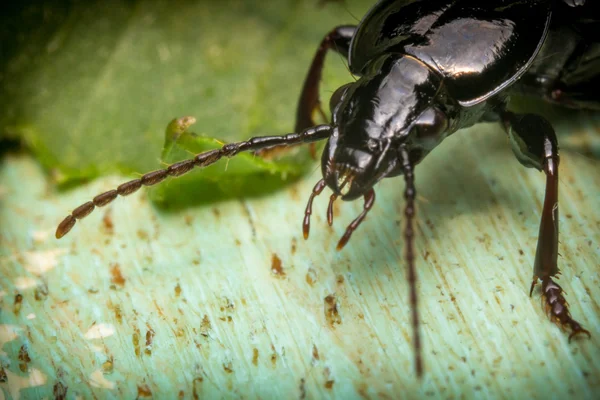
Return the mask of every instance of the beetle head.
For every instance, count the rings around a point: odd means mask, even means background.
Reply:
[[[365,194],[382,178],[400,174],[402,162],[399,149],[404,146],[410,156],[412,165],[419,162],[423,156],[445,137],[449,125],[447,116],[439,107],[442,103],[443,89],[440,77],[423,63],[411,57],[383,56],[370,64],[365,73],[358,81],[343,86],[334,93],[330,102],[333,119],[333,130],[322,156],[322,172],[326,183],[336,195],[341,195],[343,200],[353,200]]]

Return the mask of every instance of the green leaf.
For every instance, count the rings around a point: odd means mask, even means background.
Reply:
[[[215,2],[113,1],[102,2],[70,2],[24,7],[3,18],[2,40],[8,43],[0,84],[0,96],[9,100],[0,112],[1,135],[22,138],[61,188],[107,174],[139,174],[161,167],[160,161],[169,163],[216,144],[261,135],[290,133],[293,129],[296,103],[304,76],[321,39],[334,25],[353,22],[352,14],[362,15],[372,2],[364,0],[319,6],[317,0],[282,0],[266,4],[256,0],[232,0]],[[275,189],[290,182],[313,167],[305,147],[289,157],[271,162],[249,155],[240,156],[225,167],[223,163],[176,182],[172,181],[152,194],[158,203],[179,202],[185,198],[204,201],[227,196],[250,195]],[[161,158],[163,131],[169,120],[184,115],[194,115],[198,122],[194,129],[199,137],[183,135],[168,156]],[[352,79],[340,56],[329,56],[322,91],[325,101],[335,88]]]
[[[151,199],[160,206],[171,208],[180,208],[193,204],[216,200],[225,197],[265,195],[279,188],[286,182],[292,182],[312,167],[309,154],[306,150],[296,146],[275,161],[269,161],[251,153],[240,153],[235,158],[221,160],[201,173],[191,173],[154,188],[151,192]],[[165,133],[165,140],[161,160],[168,164],[190,158],[190,154],[196,154],[221,147],[224,143],[217,139],[201,136],[187,130],[190,125],[196,121],[194,117],[184,117],[171,121]]]

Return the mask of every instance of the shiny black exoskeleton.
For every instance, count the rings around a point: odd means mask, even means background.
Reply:
[[[558,272],[558,143],[551,125],[540,116],[531,114],[519,115],[505,110],[510,92],[534,94],[547,100],[571,107],[600,109],[600,96],[596,93],[600,83],[600,10],[597,2],[586,4],[584,0],[549,1],[545,0],[512,1],[446,0],[384,0],[377,3],[357,26],[337,27],[325,37],[309,71],[298,111],[298,131],[313,124],[311,114],[318,107],[317,88],[325,52],[330,48],[347,57],[350,71],[361,79],[340,88],[331,98],[332,132],[322,157],[323,180],[316,186],[305,216],[305,237],[308,232],[308,219],[312,210],[312,199],[323,189],[324,183],[333,191],[329,208],[338,195],[345,201],[365,196],[365,210],[346,232],[337,248],[345,244],[374,201],[373,186],[383,178],[403,174],[406,181],[406,224],[405,239],[413,316],[416,369],[421,374],[420,346],[412,243],[415,188],[412,168],[447,137],[456,131],[482,121],[501,121],[508,134],[516,157],[523,165],[544,171],[548,178],[531,290],[540,278],[546,308],[552,319],[571,330],[571,337],[581,333],[590,335],[570,314],[561,288],[552,279]]]
[[[308,238],[313,199],[328,186],[332,192],[327,214],[329,224],[333,222],[333,202],[339,197],[348,201],[364,196],[364,210],[348,227],[337,248],[342,248],[373,206],[375,199],[374,186],[380,179],[402,175],[405,181],[405,245],[414,332],[415,362],[418,376],[422,373],[413,244],[415,205],[414,167],[431,151],[452,133],[482,121],[500,121],[506,130],[516,157],[523,165],[541,170],[546,174],[546,189],[531,289],[540,280],[547,311],[553,320],[571,330],[571,336],[590,333],[571,317],[562,289],[552,279],[558,274],[558,143],[552,126],[539,115],[517,114],[505,110],[509,94],[515,92],[530,94],[570,107],[600,108],[600,97],[595,89],[600,81],[600,15],[597,1],[569,0],[382,0],[375,5],[357,26],[340,26],[331,31],[322,41],[307,75],[298,106],[295,133],[279,136],[258,137],[224,146],[143,176],[102,194],[75,209],[57,228],[56,238],[64,237],[79,219],[120,196],[131,194],[143,186],[155,185],[170,176],[179,176],[197,167],[204,167],[243,151],[252,151],[328,139],[322,157],[323,179],[316,184],[305,211],[303,226],[304,236]],[[350,71],[361,78],[338,89],[330,99],[332,122],[316,126],[312,114],[321,110],[318,95],[321,72],[326,54],[331,49],[348,58]]]

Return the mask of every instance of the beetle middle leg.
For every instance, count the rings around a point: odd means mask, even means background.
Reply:
[[[569,339],[579,334],[591,334],[572,318],[562,288],[552,279],[560,273],[557,265],[559,224],[558,213],[558,170],[559,160],[557,139],[554,131],[550,123],[540,116],[532,114],[517,114],[510,112],[504,112],[502,116],[514,153],[519,161],[526,167],[532,167],[544,172],[546,176],[546,187],[533,273],[533,279],[530,291],[530,297],[539,279],[542,284],[542,295],[545,301],[546,310],[553,321],[564,327],[568,327],[571,332]]]

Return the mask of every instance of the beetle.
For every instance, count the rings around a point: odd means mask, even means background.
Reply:
[[[405,257],[409,285],[416,374],[422,376],[422,366],[414,255],[415,167],[450,134],[480,122],[500,121],[507,134],[516,157],[521,164],[543,171],[547,179],[530,294],[539,280],[546,310],[553,321],[570,330],[569,340],[579,334],[591,335],[571,316],[563,291],[554,279],[558,273],[558,142],[551,124],[537,114],[519,114],[507,110],[509,95],[516,92],[530,94],[568,107],[600,109],[600,102],[592,82],[600,83],[600,21],[597,4],[580,0],[479,1],[475,0],[383,0],[375,4],[357,26],[338,26],[323,38],[306,76],[298,105],[295,132],[284,135],[257,137],[223,146],[142,176],[99,195],[78,207],[58,225],[55,237],[60,238],[70,231],[77,221],[120,196],[126,196],[145,186],[155,185],[169,177],[181,176],[197,167],[206,167],[225,157],[230,158],[239,153],[326,140],[321,161],[322,178],[314,187],[305,210],[302,227],[305,240],[309,236],[313,199],[327,187],[332,191],[327,212],[328,224],[333,224],[333,202],[339,198],[348,202],[363,197],[364,209],[349,225],[336,248],[341,250],[375,203],[374,186],[382,179],[402,175],[405,182]],[[332,122],[318,126],[312,116],[322,111],[319,99],[319,84],[326,54],[332,50],[347,58],[349,71],[360,79],[336,89],[330,100]]]

